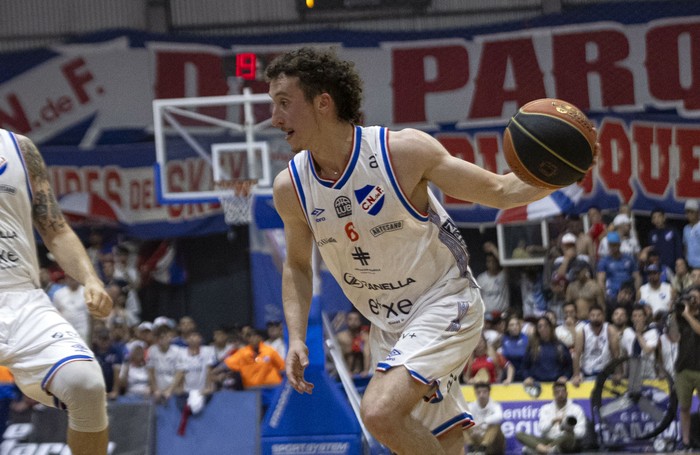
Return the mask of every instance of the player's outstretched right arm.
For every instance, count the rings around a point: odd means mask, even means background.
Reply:
[[[314,385],[304,380],[304,371],[308,363],[308,351],[305,342],[309,313],[313,290],[313,276],[311,256],[313,249],[313,236],[302,210],[288,171],[284,170],[275,179],[273,190],[275,206],[284,223],[287,254],[284,262],[282,276],[282,296],[285,316],[289,337],[289,345],[286,361],[286,375],[291,386],[300,393],[311,393]]]

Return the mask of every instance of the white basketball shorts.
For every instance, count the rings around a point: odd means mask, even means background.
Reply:
[[[56,371],[64,364],[75,361],[94,361],[94,355],[77,332],[57,311],[44,291],[40,289],[22,291],[0,291],[0,364],[7,366],[14,376],[17,384],[28,396],[48,406],[57,406],[58,404],[51,395],[46,392],[45,388]]]
[[[437,436],[459,425],[466,429],[474,425],[461,390],[459,378],[480,337],[483,326],[484,305],[478,288],[463,287],[455,294],[455,283],[448,283],[442,290],[431,297],[431,301],[424,303],[401,333],[386,333],[372,326],[370,336],[372,360],[378,371],[386,371],[393,367],[404,366],[416,381],[433,386],[430,393],[411,413]]]

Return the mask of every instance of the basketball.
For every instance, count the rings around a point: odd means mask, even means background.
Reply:
[[[537,187],[555,189],[567,186],[582,179],[586,174],[594,158],[596,140],[596,132],[593,124],[580,109],[565,101],[557,99],[546,98],[532,101],[524,105],[511,119],[504,133],[503,144],[505,158],[511,170],[524,182]]]

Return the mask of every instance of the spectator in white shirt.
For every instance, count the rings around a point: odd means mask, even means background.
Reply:
[[[538,425],[541,435],[537,436],[522,432],[516,433],[516,437],[524,446],[524,453],[532,453],[545,454],[558,452],[565,453],[572,453],[576,451],[578,441],[584,437],[586,432],[586,416],[582,407],[568,399],[567,383],[563,381],[556,381],[553,385],[554,400],[540,408]]]
[[[654,316],[668,314],[671,305],[672,297],[672,288],[670,284],[660,280],[660,270],[657,264],[652,263],[646,266],[645,270],[649,281],[640,287],[637,294],[637,301],[642,304],[649,305]]]
[[[498,312],[503,313],[510,307],[510,297],[508,279],[505,271],[501,266],[497,256],[497,250],[494,252],[489,250],[486,254],[486,270],[477,276],[477,282],[481,288],[481,295],[483,299],[486,313]]]
[[[485,382],[481,382],[474,385],[474,389],[476,397],[476,402],[469,404],[469,409],[476,424],[466,432],[464,434],[466,444],[470,446],[470,452],[479,453],[484,453],[488,455],[496,455],[505,453],[505,437],[501,429],[501,424],[503,420],[503,412],[501,404],[490,399],[490,384]]]
[[[91,343],[91,321],[88,307],[85,302],[84,291],[84,287],[73,278],[66,274],[65,280],[66,286],[55,292],[53,299],[53,304],[65,319],[74,327],[76,331],[87,343]]]

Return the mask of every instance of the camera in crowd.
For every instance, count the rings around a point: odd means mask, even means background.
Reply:
[[[681,315],[685,310],[686,306],[690,304],[691,298],[689,295],[684,294],[684,295],[679,296],[674,303],[674,311],[679,315]]]
[[[562,421],[561,426],[561,430],[564,431],[573,431],[577,423],[577,421],[576,417],[572,416],[568,416]]]

